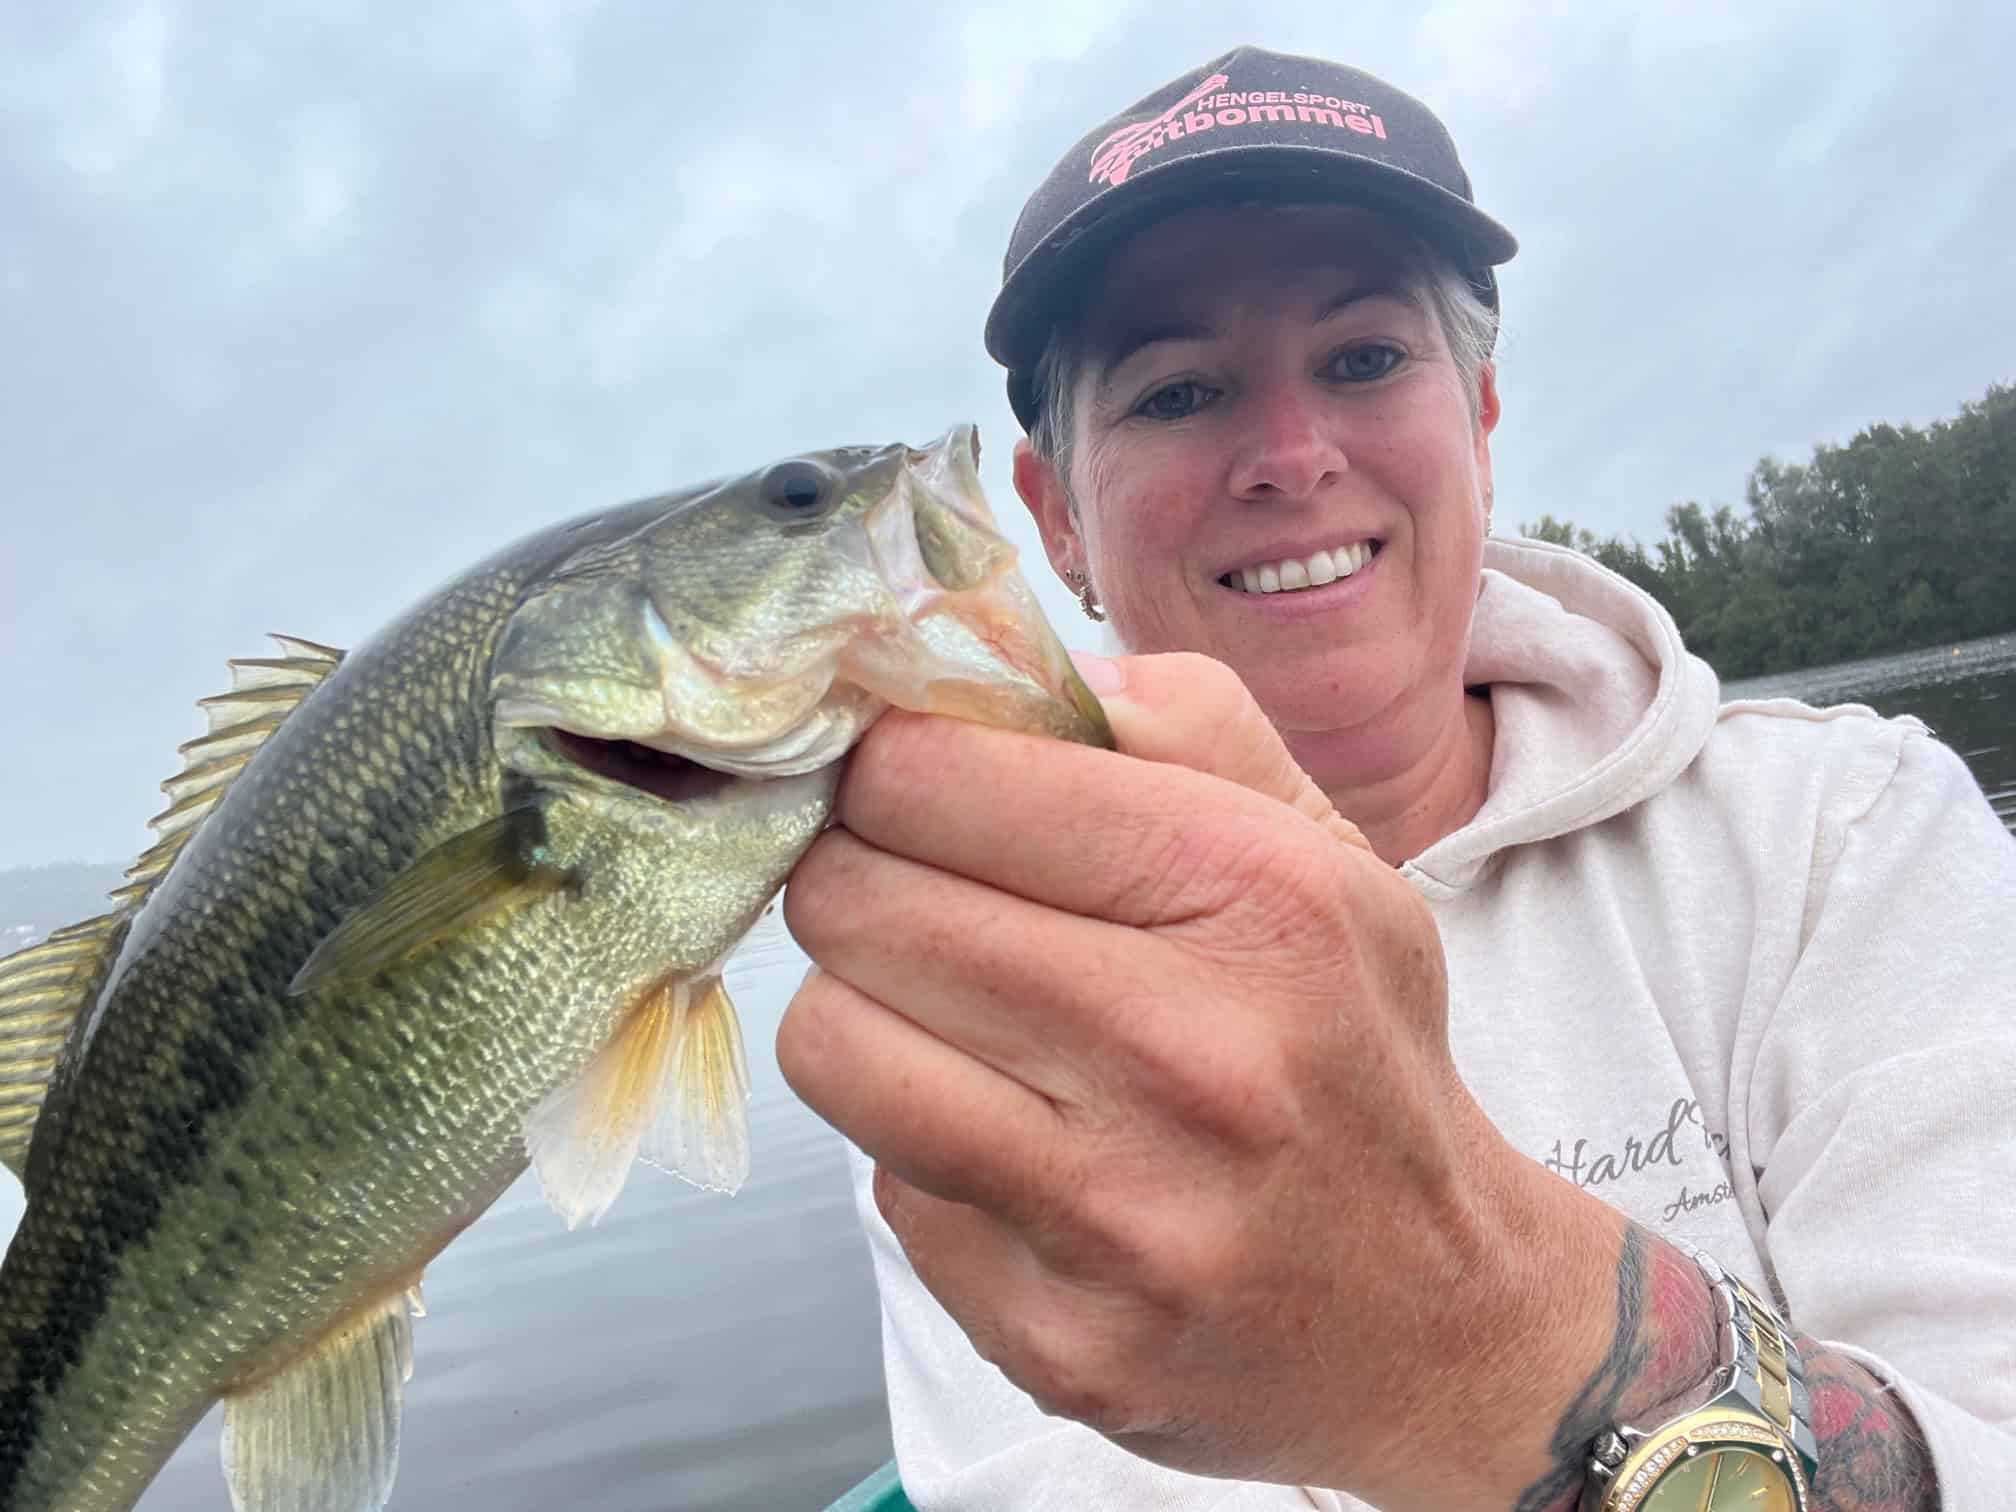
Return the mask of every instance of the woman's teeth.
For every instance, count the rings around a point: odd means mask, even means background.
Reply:
[[[1350,545],[1317,552],[1306,558],[1286,560],[1233,571],[1221,579],[1227,586],[1249,593],[1269,594],[1322,585],[1353,574],[1371,560],[1376,548],[1375,542],[1363,541]]]

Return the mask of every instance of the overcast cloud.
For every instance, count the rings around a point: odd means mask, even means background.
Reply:
[[[1760,453],[1794,457],[1878,419],[1930,421],[2016,373],[2006,293],[2016,231],[2016,137],[2007,90],[2016,23],[2006,4],[1646,6],[1634,16],[1580,4],[1224,5],[735,4],[183,5],[7,6],[0,28],[0,864],[129,857],[227,656],[261,653],[269,629],[350,645],[440,579],[541,522],[824,444],[933,437],[963,418],[981,423],[987,487],[1067,640],[1096,643],[1038,554],[1007,479],[1015,426],[978,334],[1014,214],[1054,158],[1095,120],[1241,40],[1356,62],[1426,99],[1452,128],[1485,205],[1522,239],[1504,282],[1497,510],[1501,528],[1548,513],[1653,539],[1674,501],[1734,502]]]

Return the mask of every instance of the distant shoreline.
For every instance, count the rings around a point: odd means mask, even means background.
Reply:
[[[1829,699],[1846,692],[1872,692],[1908,682],[1969,676],[2016,667],[2016,629],[1968,640],[1945,642],[1812,667],[1755,675],[1722,683],[1724,700],[1795,696],[1809,701]]]
[[[2016,667],[2016,629],[1957,642],[1944,642],[1807,668],[1781,670],[1722,682],[1723,700],[1795,697],[1809,701],[1829,701],[1846,692],[1866,692],[1926,678],[1929,673],[1942,679]],[[0,867],[0,936],[24,920],[14,905],[24,886],[74,899],[88,892],[97,898],[74,915],[41,926],[45,931],[104,910],[109,892],[121,884],[132,858],[103,861],[64,860]]]

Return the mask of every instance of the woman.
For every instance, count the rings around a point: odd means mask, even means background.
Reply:
[[[1452,144],[1426,108],[1367,74],[1244,48],[1175,80],[1078,143],[1024,209],[988,334],[1025,427],[1014,476],[1055,564],[1131,655],[1085,665],[1114,718],[1119,754],[1058,746],[948,721],[887,718],[854,760],[833,830],[793,875],[786,918],[816,964],[783,1023],[778,1054],[791,1084],[854,1142],[882,1294],[891,1413],[906,1486],[923,1507],[1632,1507],[1652,1489],[1690,1507],[2000,1507],[2015,1472],[2016,1146],[2002,1102],[2016,1075],[2008,983],[2016,977],[2016,854],[1963,765],[1914,722],[1784,704],[1728,705],[1653,601],[1575,553],[1490,535],[1496,281],[1513,239],[1475,208]],[[1735,1428],[1704,1456],[1674,1425],[1709,1401]]]

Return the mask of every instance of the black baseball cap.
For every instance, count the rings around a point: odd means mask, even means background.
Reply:
[[[1508,230],[1476,208],[1469,180],[1444,125],[1420,101],[1367,73],[1328,61],[1241,46],[1174,79],[1082,137],[1065,155],[1023,207],[1004,258],[1003,284],[985,323],[985,348],[1008,369],[1009,402],[1026,430],[1036,418],[1032,374],[1066,297],[1125,235],[1160,215],[1226,195],[1361,203],[1402,220],[1450,257],[1494,311],[1499,298],[1493,267],[1513,258],[1518,244]]]

